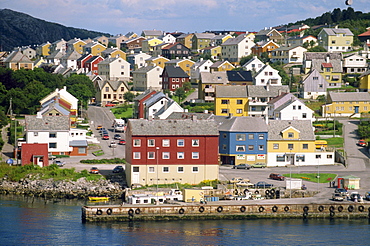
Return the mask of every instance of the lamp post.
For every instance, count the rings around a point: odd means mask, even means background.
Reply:
[[[291,151],[292,153],[292,148],[289,148],[290,152],[289,159],[290,157],[290,198],[292,198],[292,174],[291,170],[292,162],[292,156]]]
[[[317,179],[317,191],[319,191],[319,180],[320,176],[319,169],[320,164],[321,154],[317,157],[319,157],[318,160],[318,164]]]
[[[159,204],[158,195],[158,187],[159,173],[158,175],[159,171],[159,149],[161,148],[157,147],[156,148],[156,157],[157,155],[156,162],[157,169],[156,171],[157,181],[156,188],[157,202],[155,203]]]

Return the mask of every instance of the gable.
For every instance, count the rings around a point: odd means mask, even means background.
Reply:
[[[281,132],[282,136],[282,138],[287,140],[290,139],[300,139],[300,131],[297,129],[291,126],[287,128]]]

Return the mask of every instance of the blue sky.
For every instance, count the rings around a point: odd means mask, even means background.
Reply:
[[[25,13],[37,18],[71,27],[81,28],[113,34],[124,34],[132,30],[140,34],[142,30],[156,29],[171,32],[175,31],[190,32],[201,32],[207,30],[224,30],[257,31],[265,27],[275,26],[319,16],[325,12],[331,11],[335,8],[346,9],[345,0],[227,0],[92,0],[0,0],[0,9],[6,8]],[[370,0],[353,0],[352,8],[356,11],[360,11],[365,13],[370,12]]]

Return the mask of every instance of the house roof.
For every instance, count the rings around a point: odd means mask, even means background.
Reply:
[[[70,114],[69,110],[60,105],[59,103],[55,102],[54,98],[51,100],[50,100],[46,103],[42,105],[42,109],[39,111],[42,115],[46,113],[46,112],[50,112],[50,111],[55,109],[56,110],[62,114],[64,115],[68,115]]]
[[[62,55],[61,59],[72,60],[78,60],[81,56],[82,55],[75,50],[73,50],[67,53],[63,56]]]
[[[313,129],[311,121],[307,120],[270,120],[268,124],[268,140],[285,140],[289,141],[287,139],[283,139],[282,134],[283,131],[290,127],[292,127],[300,131],[299,139],[302,140],[315,140],[314,130]]]
[[[198,38],[199,39],[210,39],[214,37],[216,35],[213,33],[194,33],[194,36]]]
[[[334,102],[345,101],[349,102],[352,101],[352,102],[357,101],[355,102],[364,101],[370,101],[370,93],[366,92],[329,92],[329,95],[332,101]]]
[[[23,55],[21,51],[19,50],[15,50],[17,51],[14,51],[5,58],[4,62],[21,62],[32,63],[32,62],[27,56]]]
[[[295,49],[299,47],[304,48],[300,45],[293,45],[291,46],[282,46],[274,50],[275,51],[286,51]],[[304,49],[306,50],[305,47]]]
[[[212,72],[214,73],[206,72],[202,72],[201,71],[200,76],[202,83],[211,84],[228,84],[228,80],[227,76],[226,71],[219,71],[217,72]]]
[[[139,95],[134,98],[134,101],[139,101],[146,97],[147,95],[154,91],[155,90],[149,89],[147,89],[147,90],[143,92],[143,93]]]
[[[363,33],[358,35],[358,36],[362,37],[363,36],[370,36],[370,30],[367,31]]]
[[[81,60],[90,59],[87,57],[92,57],[92,55],[90,54],[83,54],[79,59],[78,57],[77,61],[83,61]]]
[[[29,131],[69,131],[70,127],[70,121],[69,116],[46,116],[38,117],[34,115],[26,115],[25,118],[26,130]]]
[[[56,50],[54,51],[49,55],[45,57],[48,59],[61,59],[65,54],[65,52],[60,50]]]
[[[245,71],[242,70],[238,71],[226,71],[228,79],[230,82],[235,81],[253,81],[252,74],[252,72],[250,71]]]
[[[330,63],[322,63],[322,67],[325,68],[331,68],[334,66]]]
[[[263,63],[257,56],[253,56],[250,60],[243,65],[243,67],[245,67],[249,65],[249,64],[254,62],[255,61],[260,61],[258,62]]]
[[[164,32],[159,30],[144,30],[142,31],[145,36],[162,36]]]
[[[220,121],[219,131],[240,132],[266,132],[268,131],[266,123],[262,117],[224,117],[218,120]]]
[[[147,99],[143,102],[146,106],[146,107],[150,107],[151,106],[163,98],[167,98],[165,99],[169,100],[163,92],[156,92],[156,93],[152,95]]]
[[[342,53],[338,52],[306,52],[305,55],[305,59],[308,60],[321,59],[326,60],[324,59],[329,58],[330,60],[339,59],[341,60],[342,58]]]
[[[281,93],[288,92],[290,91],[288,85],[276,86],[262,86],[252,85],[248,85],[246,86],[247,92],[247,96],[250,97],[275,97],[281,94]]]
[[[246,37],[246,35],[244,34],[242,35],[240,35],[235,38],[230,38],[223,43],[222,42],[221,46],[230,45],[236,45],[243,41]]]
[[[349,30],[351,29],[345,28],[323,28],[323,32],[324,31],[330,36],[336,36],[338,34],[345,34],[347,36],[353,36],[353,33]]]
[[[214,115],[213,114],[203,113],[199,113],[181,112],[173,112],[166,118],[169,119],[193,119],[195,116],[197,120],[207,120],[212,119]]]
[[[73,140],[69,142],[69,146],[76,147],[87,147],[88,145],[88,144],[87,140]]]
[[[132,72],[134,74],[144,74],[150,71],[155,68],[157,67],[155,66],[144,66],[146,67],[142,67]]]
[[[131,134],[135,136],[187,136],[218,136],[219,134],[216,123],[212,120],[192,120],[188,119],[182,120],[177,119],[175,120],[167,120],[169,119],[161,120],[157,119],[153,120],[139,119],[129,119],[128,124],[130,128]]]
[[[190,76],[186,74],[181,67],[173,66],[165,66],[164,71],[165,72],[168,74],[168,77],[179,78],[187,78]]]
[[[209,67],[213,68],[217,68],[221,66],[226,63],[230,63],[229,64],[234,67],[231,63],[225,60],[226,61],[218,61],[214,63]]]
[[[304,56],[305,56],[305,60],[310,61],[312,61],[312,65],[311,67],[312,69],[316,69],[320,72],[323,72],[323,64],[326,63],[330,63],[332,64],[333,72],[341,72],[343,71],[342,62],[342,53],[338,52],[333,53],[327,52],[306,52]]]
[[[216,90],[215,88],[216,94],[216,98],[239,98],[244,98],[248,95],[247,94],[246,86],[232,85],[228,85],[224,86],[219,85],[221,86],[216,86]]]

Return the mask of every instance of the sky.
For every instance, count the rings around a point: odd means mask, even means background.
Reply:
[[[70,27],[80,28],[112,34],[125,34],[131,31],[141,34],[141,30],[160,30],[168,32],[203,32],[207,30],[259,31],[265,27],[271,27],[319,16],[336,8],[346,9],[345,0],[236,0],[0,0],[0,10],[5,8],[24,13],[43,20],[60,24]],[[353,0],[352,9],[366,13],[370,12],[370,0]]]

